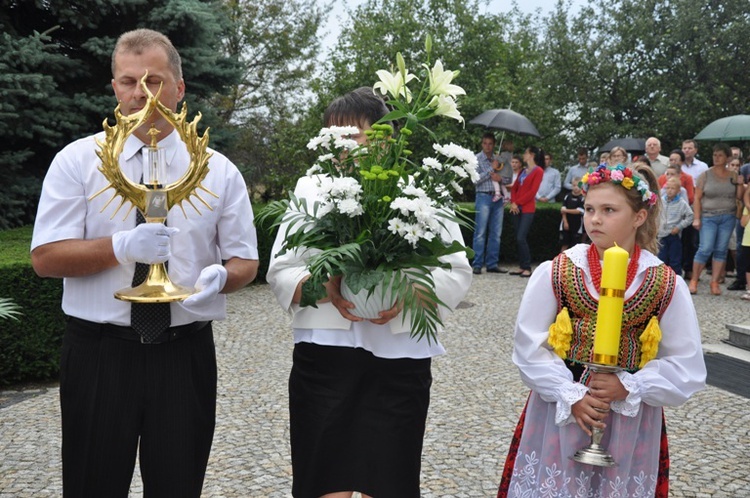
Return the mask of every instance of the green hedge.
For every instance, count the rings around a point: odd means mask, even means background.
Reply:
[[[0,385],[22,382],[54,379],[58,374],[59,354],[64,328],[64,316],[61,309],[62,279],[44,279],[37,277],[30,265],[29,250],[31,238],[31,227],[0,231],[0,245],[3,249],[0,259],[0,297],[11,297],[21,308],[22,316],[17,320],[5,320],[0,323]],[[533,260],[537,262],[553,258],[559,250],[558,229],[560,221],[559,204],[538,207],[529,237]],[[505,212],[501,245],[501,261],[507,264],[516,261],[517,252],[512,217]],[[270,253],[275,235],[268,227],[259,226],[257,231],[260,260],[258,281],[265,281]],[[474,203],[465,203],[460,206],[464,214],[473,220]],[[473,236],[473,229],[465,227],[463,231],[465,243],[471,247]],[[262,207],[256,204],[256,212]]]
[[[60,350],[64,328],[64,316],[61,309],[62,279],[44,279],[37,277],[30,265],[29,249],[31,237],[31,227],[0,231],[0,245],[3,249],[0,259],[0,296],[10,298],[20,306],[22,315],[18,320],[4,320],[0,322],[0,385],[7,385],[12,383],[52,379],[57,376],[59,364]]]

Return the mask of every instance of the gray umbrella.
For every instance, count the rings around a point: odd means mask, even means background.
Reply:
[[[737,141],[743,141],[750,140],[750,115],[736,115],[722,118],[721,118],[707,125],[699,134],[695,136],[695,140]]]
[[[482,125],[489,128],[493,128],[521,135],[527,135],[537,137],[541,137],[541,135],[531,121],[523,115],[509,109],[495,109],[486,111],[469,121],[470,124]]]

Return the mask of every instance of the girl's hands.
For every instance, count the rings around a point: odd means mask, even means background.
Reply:
[[[603,429],[607,426],[604,421],[608,415],[610,407],[609,403],[603,401],[587,393],[582,399],[577,402],[571,407],[571,411],[581,429],[590,436],[592,435],[590,428],[591,426]]]
[[[572,406],[571,411],[580,427],[591,437],[590,427],[605,428],[606,424],[602,423],[607,418],[611,402],[626,399],[629,393],[622,384],[619,378],[613,373],[601,373],[593,372],[588,386],[590,391],[580,400]]]
[[[593,373],[590,381],[588,385],[591,395],[602,401],[609,403],[626,399],[629,393],[622,384],[619,378],[613,373]]]

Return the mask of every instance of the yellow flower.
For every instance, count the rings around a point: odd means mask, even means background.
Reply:
[[[580,182],[584,184],[586,184],[588,180],[589,174],[587,173],[585,173],[581,179]]]
[[[567,307],[563,307],[558,314],[554,323],[550,325],[549,330],[548,344],[551,346],[557,355],[564,359],[566,358],[572,339],[573,332]]]
[[[634,185],[634,181],[630,178],[629,177],[625,177],[622,181],[621,184],[624,188],[629,189]]]

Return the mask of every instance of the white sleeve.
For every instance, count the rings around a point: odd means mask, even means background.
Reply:
[[[705,387],[706,370],[701,343],[701,336],[695,309],[686,284],[682,279],[678,277],[675,290],[670,303],[660,322],[662,337],[656,358],[648,362],[641,370],[631,375],[630,392],[627,401],[633,403],[640,401],[652,406],[680,406],[693,394]]]
[[[279,226],[270,257],[269,267],[266,278],[281,307],[289,313],[293,312],[292,303],[293,296],[300,281],[309,274],[306,263],[307,259],[313,254],[309,249],[290,250],[279,256],[284,241],[288,223],[284,222]],[[298,198],[306,198],[312,186],[312,179],[303,176],[298,182],[295,188],[294,195]]]
[[[583,397],[588,390],[586,386],[574,381],[572,373],[561,358],[557,356],[547,342],[549,335],[549,326],[555,321],[557,313],[557,301],[552,286],[552,262],[548,261],[541,264],[533,273],[524,293],[518,313],[514,336],[513,361],[519,369],[522,380],[530,388],[541,396],[544,401],[556,403],[556,421],[557,425],[572,422],[571,409],[572,405]]]

